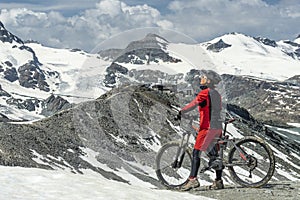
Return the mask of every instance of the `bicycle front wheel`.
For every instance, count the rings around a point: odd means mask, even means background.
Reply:
[[[156,158],[156,173],[158,178],[161,182],[162,184],[171,189],[182,186],[182,185],[186,183],[190,174],[192,159],[191,154],[189,150],[184,150],[184,154],[180,153],[180,154],[177,159],[176,157],[177,153],[180,148],[180,144],[177,142],[172,142],[164,145],[159,151]],[[173,164],[176,162],[180,161],[181,159],[181,163]]]
[[[233,147],[229,152],[228,161],[229,171],[234,181],[239,184],[245,187],[255,187],[255,188],[264,186],[271,178],[274,172],[275,168],[275,158],[273,152],[269,146],[261,139],[249,136],[236,143],[236,146],[245,153],[241,153],[237,148]]]

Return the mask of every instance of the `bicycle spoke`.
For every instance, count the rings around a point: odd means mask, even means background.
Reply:
[[[251,187],[258,187],[263,185],[270,179],[273,174],[274,170],[274,158],[273,154],[266,144],[259,140],[253,137],[248,138],[243,140],[238,143],[238,149],[232,149],[229,155],[229,162],[228,160],[229,169],[235,181],[244,186]],[[243,152],[241,154],[240,150]]]
[[[190,172],[191,162],[191,157],[189,153],[187,151],[183,159],[183,161],[180,167],[178,166],[174,166],[174,161],[176,161],[176,157],[178,148],[179,148],[179,144],[173,143],[171,143],[164,146],[159,153],[157,159],[157,174],[159,178],[162,182],[165,185],[169,187],[176,187],[181,185],[185,183],[188,177]]]

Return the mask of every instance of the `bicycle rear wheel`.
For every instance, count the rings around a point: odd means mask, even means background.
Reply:
[[[249,136],[236,143],[237,147],[238,147],[248,155],[248,159],[246,162],[243,158],[243,155],[234,147],[229,151],[228,159],[229,171],[234,181],[239,184],[245,187],[261,187],[267,183],[271,178],[274,172],[275,168],[275,158],[273,152],[269,146],[261,139]]]
[[[190,151],[186,150],[185,151],[183,157],[181,151],[179,158],[178,157],[177,161],[181,158],[182,158],[182,162],[180,166],[174,166],[174,162],[176,162],[176,156],[177,152],[181,145],[177,142],[172,142],[164,145],[159,151],[156,158],[156,173],[158,178],[161,182],[162,184],[171,189],[174,188],[179,187],[186,183],[190,174],[191,166],[192,159]]]

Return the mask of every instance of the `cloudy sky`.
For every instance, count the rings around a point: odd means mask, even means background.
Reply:
[[[107,39],[128,31],[132,36],[136,29],[141,29],[147,27],[155,27],[165,30],[171,30],[186,36],[197,42],[204,42],[227,33],[234,32],[238,32],[253,36],[261,36],[276,40],[288,39],[293,41],[300,33],[300,5],[299,0],[188,0],[146,0],[142,1],[136,0],[50,0],[46,1],[36,0],[1,0],[0,5],[0,20],[7,29],[24,40],[33,39],[47,46],[62,48],[79,48],[90,51]]]

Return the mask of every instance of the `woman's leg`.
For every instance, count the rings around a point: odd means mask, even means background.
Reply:
[[[193,152],[192,165],[191,169],[190,178],[196,178],[197,176],[200,165],[200,161],[201,151],[196,149],[194,149]]]

